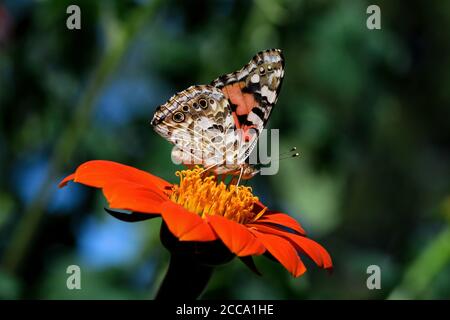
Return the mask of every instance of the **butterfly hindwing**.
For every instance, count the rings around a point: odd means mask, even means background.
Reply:
[[[228,99],[223,94],[221,90],[209,85],[202,85],[191,87],[174,95],[169,101],[158,107],[153,119],[152,124],[156,131],[162,136],[177,147],[173,151],[174,160],[187,164],[200,164],[207,166],[221,163],[228,154],[232,157],[232,152],[226,152],[237,148],[238,141],[235,135],[235,125],[231,113]]]

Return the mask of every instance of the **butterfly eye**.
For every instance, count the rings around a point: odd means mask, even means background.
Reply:
[[[183,120],[184,122],[185,116],[182,112],[177,112],[175,113],[174,113],[172,117],[173,121],[177,122],[178,123],[182,122]]]
[[[202,109],[206,109],[208,105],[206,100],[204,99],[200,99],[199,102],[200,106]]]
[[[267,68],[268,71],[272,71],[272,66],[270,65],[268,65]]]
[[[185,105],[182,106],[182,111],[184,112],[188,112],[189,110],[189,106]]]
[[[261,66],[259,69],[261,75],[264,75],[265,74],[265,70],[264,67]]]

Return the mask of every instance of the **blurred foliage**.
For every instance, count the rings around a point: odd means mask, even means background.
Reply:
[[[175,182],[175,166],[170,161],[170,145],[154,133],[148,123],[156,107],[175,93],[193,84],[208,83],[217,76],[240,68],[258,51],[274,47],[283,49],[286,60],[286,73],[281,96],[268,126],[280,129],[281,150],[299,147],[301,159],[281,161],[279,175],[258,177],[250,183],[264,202],[299,219],[311,236],[325,246],[334,258],[335,271],[331,276],[311,265],[305,276],[295,280],[280,266],[262,257],[255,259],[264,277],[253,276],[238,260],[216,270],[204,298],[293,299],[324,299],[450,298],[450,249],[449,245],[450,189],[450,41],[450,1],[320,1],[305,0],[215,1],[67,1],[8,0],[0,4],[0,298],[79,299],[151,299],[167,267],[168,255],[159,242],[159,220],[128,225],[114,220],[103,211],[105,201],[99,192],[78,186],[57,190],[57,182],[79,164],[90,159],[107,159],[133,165]],[[366,6],[376,3],[382,8],[382,31],[366,29]],[[66,268],[73,263],[82,268],[82,291],[66,289]],[[66,7],[78,3],[82,14],[82,30],[66,29]],[[366,268],[374,263],[382,269],[382,290],[368,290]]]

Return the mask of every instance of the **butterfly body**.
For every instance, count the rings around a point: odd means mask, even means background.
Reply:
[[[249,179],[259,171],[246,162],[250,153],[255,146],[259,135],[264,127],[277,100],[284,73],[284,61],[281,51],[277,49],[272,49],[261,52],[254,56],[250,62],[238,71],[219,77],[208,85],[201,85],[193,86],[172,96],[168,101],[157,108],[151,123],[155,131],[175,146],[172,152],[172,158],[181,163],[188,165],[200,164],[216,175],[238,175],[245,179]]]

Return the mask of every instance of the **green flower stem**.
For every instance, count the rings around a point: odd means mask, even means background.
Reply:
[[[203,242],[187,241],[181,241],[171,233],[164,221],[161,226],[160,235],[161,242],[164,246],[171,254],[169,268],[157,293],[154,299],[197,299],[205,289],[210,279],[215,267],[229,263],[235,256],[220,240]]]
[[[155,297],[158,300],[167,300],[171,299],[180,300],[194,300],[199,297],[206,287],[213,273],[214,267],[198,263],[191,255],[176,254],[172,253],[168,270],[158,291]]]

